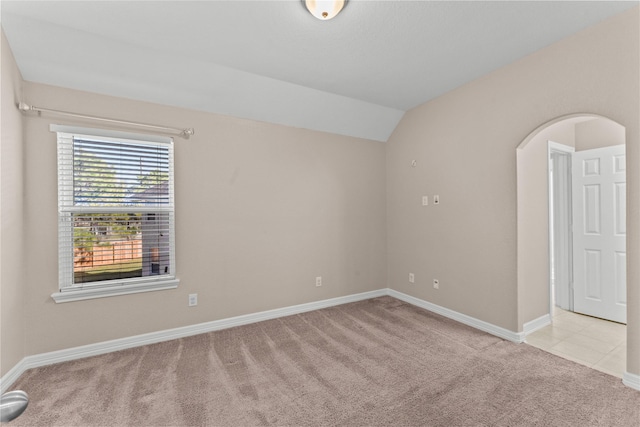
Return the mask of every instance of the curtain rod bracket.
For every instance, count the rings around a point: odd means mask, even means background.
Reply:
[[[195,134],[194,128],[188,128],[184,129],[167,127],[134,122],[100,117],[80,114],[57,110],[42,108],[27,104],[24,102],[19,102],[18,109],[23,112],[36,111],[39,115],[44,112],[60,115],[85,119],[97,120],[100,121],[126,125],[173,132],[177,132],[183,139],[188,139]]]

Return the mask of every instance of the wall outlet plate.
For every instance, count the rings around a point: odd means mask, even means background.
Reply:
[[[189,294],[188,299],[188,304],[190,307],[193,306],[197,306],[198,300],[198,295],[196,294]]]

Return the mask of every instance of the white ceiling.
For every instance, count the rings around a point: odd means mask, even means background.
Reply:
[[[310,15],[299,0],[272,1],[1,1],[1,22],[25,80],[105,94],[382,141],[386,141],[405,111],[425,102],[611,16],[638,5],[639,1],[380,1],[350,0],[341,14],[329,21],[319,21]]]

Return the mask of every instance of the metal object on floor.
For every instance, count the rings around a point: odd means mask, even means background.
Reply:
[[[28,405],[29,399],[26,392],[19,390],[8,392],[0,396],[0,422],[8,422],[16,418],[22,414]]]

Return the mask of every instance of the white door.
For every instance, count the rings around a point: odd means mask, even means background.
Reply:
[[[626,324],[626,194],[625,145],[616,146],[576,152],[573,158],[573,199],[574,225],[573,229],[574,285],[574,311],[581,313]]]

